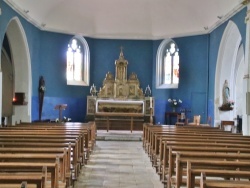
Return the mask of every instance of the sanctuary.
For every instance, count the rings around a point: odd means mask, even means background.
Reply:
[[[96,122],[97,128],[102,129],[118,129],[133,130],[142,130],[142,126],[144,121],[149,121],[150,117],[154,116],[154,99],[149,95],[145,96],[143,90],[140,86],[140,83],[136,73],[132,72],[127,79],[127,71],[128,61],[124,57],[123,51],[121,47],[119,58],[115,62],[115,78],[112,73],[108,72],[105,77],[103,81],[103,85],[100,89],[98,93],[87,97],[87,117],[93,117]],[[106,120],[107,123],[102,123]]]

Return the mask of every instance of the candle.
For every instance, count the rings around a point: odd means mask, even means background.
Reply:
[[[152,97],[150,97],[150,108],[152,108]]]

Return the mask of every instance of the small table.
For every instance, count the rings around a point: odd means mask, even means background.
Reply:
[[[177,120],[177,115],[180,115],[180,113],[176,112],[166,112],[165,115],[165,124],[168,125],[175,125],[176,121],[174,123],[173,119]]]
[[[55,106],[55,110],[59,110],[59,122],[62,122],[62,110],[65,110],[67,106],[67,104],[59,104]]]

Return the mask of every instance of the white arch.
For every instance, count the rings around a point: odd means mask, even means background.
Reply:
[[[241,35],[235,23],[231,21],[229,21],[225,30],[222,37],[218,53],[218,58],[217,58],[215,78],[214,101],[214,112],[215,126],[218,126],[222,120],[233,120],[236,116],[236,110],[224,112],[223,111],[219,111],[218,107],[222,104],[222,91],[223,85],[225,80],[228,80],[229,85],[230,89],[230,99],[236,101],[236,96],[235,92],[237,75],[240,65],[243,61],[244,57],[244,51],[242,46],[240,47],[242,39]]]
[[[23,92],[25,93],[26,101],[29,103],[26,105],[14,106],[14,114],[12,118],[12,124],[17,123],[15,122],[20,122],[20,120],[30,122],[31,120],[31,108],[32,86],[32,80],[31,69],[30,54],[26,35],[21,23],[18,17],[13,17],[10,21],[7,27],[6,34],[8,38],[10,46],[12,56],[11,58],[13,62],[14,72],[13,70],[14,76],[14,92]]]

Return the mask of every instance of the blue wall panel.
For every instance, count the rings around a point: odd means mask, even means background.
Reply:
[[[75,122],[84,122],[84,120],[86,112],[86,105],[85,107],[86,102],[83,98],[69,97],[44,97],[44,101],[42,113],[42,120],[54,120],[58,118],[59,118],[59,111],[55,110],[55,106],[59,104],[67,104],[67,108],[66,109],[62,111],[62,117],[65,117],[70,118]],[[33,95],[32,100],[33,105],[32,108],[32,120],[36,122],[39,118],[38,117],[38,97]]]
[[[101,86],[107,72],[110,71],[115,77],[115,60],[119,58],[120,50],[120,46],[123,46],[124,50],[123,50],[125,58],[129,61],[128,68],[128,78],[132,71],[136,73],[143,89],[148,85],[151,85],[152,73],[152,41],[142,40],[138,41],[134,40],[114,40],[92,39],[86,39],[89,44],[90,51],[90,84],[96,84],[98,91]],[[73,104],[77,104],[79,97],[81,100],[82,108],[85,112],[86,104],[86,98],[89,93],[90,86],[68,86],[66,83],[66,76],[65,72],[66,68],[66,52],[68,43],[73,36],[48,32],[42,32],[41,43],[41,52],[40,75],[44,76],[46,84],[46,90],[44,102],[48,99],[51,103],[54,99],[54,104],[60,97],[62,103],[66,103],[65,97],[69,97],[71,102]],[[85,119],[85,115],[86,113],[78,113],[77,117],[73,118],[74,114],[74,110],[71,110],[69,115],[73,121]],[[44,111],[49,111],[51,107],[50,105],[44,105]],[[75,106],[75,109],[79,109],[79,106]],[[49,118],[45,116],[46,119]]]
[[[127,69],[128,77],[132,72],[136,73],[143,89],[144,90],[148,84],[151,86],[152,74],[152,41],[144,40],[111,40],[97,39],[93,39],[94,47],[90,49],[91,53],[92,53],[91,58],[92,58],[91,63],[91,84],[94,83],[97,87],[97,88],[101,87],[106,74],[109,70],[115,77],[115,60],[119,59],[120,50],[120,46],[124,47],[123,52],[125,57],[128,61],[128,71]]]
[[[208,85],[208,63],[207,59],[208,53],[208,35],[200,35],[198,36],[177,38],[173,39],[179,47],[180,63],[180,81],[178,89],[157,89],[153,88],[153,94],[155,97],[156,103],[157,105],[155,110],[156,118],[155,116],[156,122],[164,122],[164,115],[166,111],[172,111],[167,102],[168,98],[181,99],[183,102],[181,106],[178,111],[182,108],[186,108],[191,109],[191,96],[192,92],[203,92],[207,93]],[[161,41],[154,41],[154,64],[156,64],[155,60],[157,51]],[[193,116],[192,112],[187,114],[189,119]],[[155,77],[156,72],[154,67],[153,77]]]

